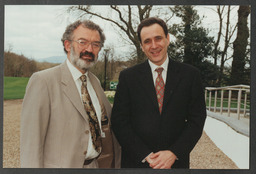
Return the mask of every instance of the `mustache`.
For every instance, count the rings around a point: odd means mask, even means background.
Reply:
[[[93,61],[95,59],[95,55],[91,52],[85,51],[86,52],[81,52],[80,55],[80,57],[84,56],[88,56],[92,57]]]

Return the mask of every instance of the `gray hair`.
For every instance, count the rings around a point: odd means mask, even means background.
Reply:
[[[64,44],[65,40],[67,40],[71,41],[72,39],[74,30],[78,28],[81,25],[86,28],[90,29],[91,30],[97,30],[99,32],[102,45],[103,47],[104,43],[105,39],[106,39],[102,29],[101,30],[100,26],[89,20],[82,20],[84,21],[79,20],[77,21],[76,21],[67,26],[65,31],[63,35],[61,40],[63,44],[65,53],[67,53],[67,49],[66,51]]]

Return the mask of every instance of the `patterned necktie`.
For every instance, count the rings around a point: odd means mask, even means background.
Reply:
[[[101,143],[101,139],[100,128],[97,116],[94,108],[89,94],[87,88],[87,82],[85,74],[80,77],[80,79],[82,82],[81,90],[83,103],[89,119],[89,124],[91,133],[92,143],[93,141],[93,146],[97,152],[101,153],[101,147],[102,147]]]
[[[160,114],[162,111],[163,101],[164,95],[164,91],[165,85],[163,80],[162,75],[163,68],[159,67],[161,68],[156,68],[156,70],[154,70],[158,73],[158,77],[157,75],[155,86],[157,97],[159,108]]]

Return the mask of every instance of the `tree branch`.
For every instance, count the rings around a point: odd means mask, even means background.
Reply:
[[[121,25],[115,21],[111,19],[104,17],[96,13],[94,13],[90,11],[86,8],[82,7],[84,6],[79,6],[78,9],[84,11],[89,14],[95,16],[96,16],[102,19],[113,23],[123,30],[124,31],[126,32],[126,29]]]
[[[128,22],[126,21],[125,20],[122,16],[122,15],[121,11],[116,7],[118,6],[111,5],[111,8],[116,11],[119,15],[119,19],[126,25],[127,29],[124,30],[127,35],[132,42],[134,43],[136,42],[135,37],[135,36],[131,34],[131,32],[130,28],[131,27],[132,29],[132,25],[131,24],[130,27],[129,28],[129,22],[130,22],[128,18]],[[131,15],[130,12],[131,14],[131,10],[130,5],[128,6],[129,12],[128,14]]]

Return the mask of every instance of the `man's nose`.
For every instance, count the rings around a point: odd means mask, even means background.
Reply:
[[[158,47],[157,46],[157,45],[156,43],[153,39],[151,47],[154,48]]]
[[[93,48],[91,43],[89,43],[87,47],[86,46],[84,50],[88,51],[89,52],[93,52]]]

